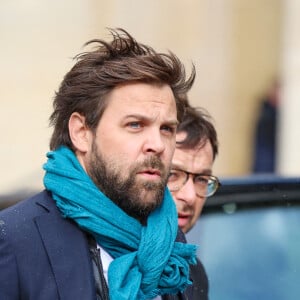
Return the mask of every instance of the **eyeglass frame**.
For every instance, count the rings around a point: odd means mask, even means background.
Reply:
[[[195,178],[199,176],[202,176],[209,177],[209,179],[216,183],[215,185],[215,189],[210,193],[209,193],[206,195],[200,195],[197,193],[196,192],[197,196],[202,197],[209,197],[215,194],[215,193],[221,185],[221,183],[218,178],[219,177],[210,174],[200,173],[194,173],[190,172],[177,168],[171,168],[168,180],[171,175],[171,172],[174,171],[178,171],[183,173],[186,175],[186,179],[177,187],[174,189],[172,189],[168,187],[171,192],[176,192],[180,190],[187,182],[189,179],[191,175],[192,177],[193,182],[195,185]]]

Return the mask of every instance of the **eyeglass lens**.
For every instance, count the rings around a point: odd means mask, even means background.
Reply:
[[[193,176],[193,180],[195,187],[197,195],[206,197],[210,196],[214,194],[218,187],[218,181],[216,177],[210,175],[200,174],[193,174],[180,170],[171,170],[171,171],[168,182],[168,186],[171,191],[177,191],[183,187],[185,185],[189,178],[189,176]]]

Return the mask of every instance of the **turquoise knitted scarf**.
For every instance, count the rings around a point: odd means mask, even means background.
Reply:
[[[190,282],[189,277],[189,264],[196,264],[196,246],[175,242],[177,231],[177,215],[175,205],[168,189],[166,189],[162,205],[149,215],[146,226],[142,226],[137,220],[129,216],[101,192],[86,173],[72,151],[64,146],[54,151],[47,153],[48,161],[43,166],[45,171],[44,184],[47,190],[51,191],[57,206],[63,217],[73,219],[83,230],[91,233],[95,238],[98,244],[106,250],[114,259],[109,267],[108,274],[109,295],[111,300],[146,299],[152,299],[158,295],[169,294],[174,294],[185,289]]]

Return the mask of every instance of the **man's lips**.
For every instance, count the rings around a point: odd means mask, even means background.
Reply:
[[[179,227],[183,228],[184,227],[187,225],[191,217],[191,215],[186,213],[178,213],[178,223]]]
[[[191,214],[187,213],[178,213],[178,218],[190,218],[191,216]]]
[[[145,169],[138,172],[137,174],[139,174],[150,178],[154,178],[161,177],[161,171],[157,169],[148,168],[150,169]]]

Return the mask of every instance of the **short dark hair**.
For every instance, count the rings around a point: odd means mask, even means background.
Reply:
[[[186,132],[187,134],[184,140],[178,141],[176,143],[176,147],[184,149],[192,149],[198,146],[203,147],[207,140],[210,142],[212,147],[213,153],[213,159],[215,159],[218,153],[219,143],[218,144],[217,134],[216,130],[212,122],[212,119],[209,113],[203,108],[193,107],[187,104],[183,118],[177,129],[177,133],[182,132]]]
[[[156,52],[153,48],[137,42],[130,34],[123,29],[109,29],[112,36],[112,42],[107,42],[103,40],[95,39],[86,43],[85,46],[92,44],[98,46],[95,50],[82,53],[74,57],[77,61],[70,71],[66,74],[55,96],[53,104],[54,111],[50,117],[50,125],[54,126],[54,130],[50,142],[50,150],[55,149],[61,145],[65,145],[72,149],[73,145],[69,135],[68,126],[69,119],[73,112],[77,112],[86,117],[86,124],[91,130],[95,130],[107,105],[107,95],[117,86],[124,83],[136,82],[140,82],[160,85],[165,84],[169,85],[173,92],[175,98],[177,110],[177,118],[180,121],[184,112],[184,104],[181,100],[181,95],[186,93],[192,87],[195,77],[195,68],[193,64],[191,74],[187,80],[184,66],[177,56],[170,52],[164,54]]]

